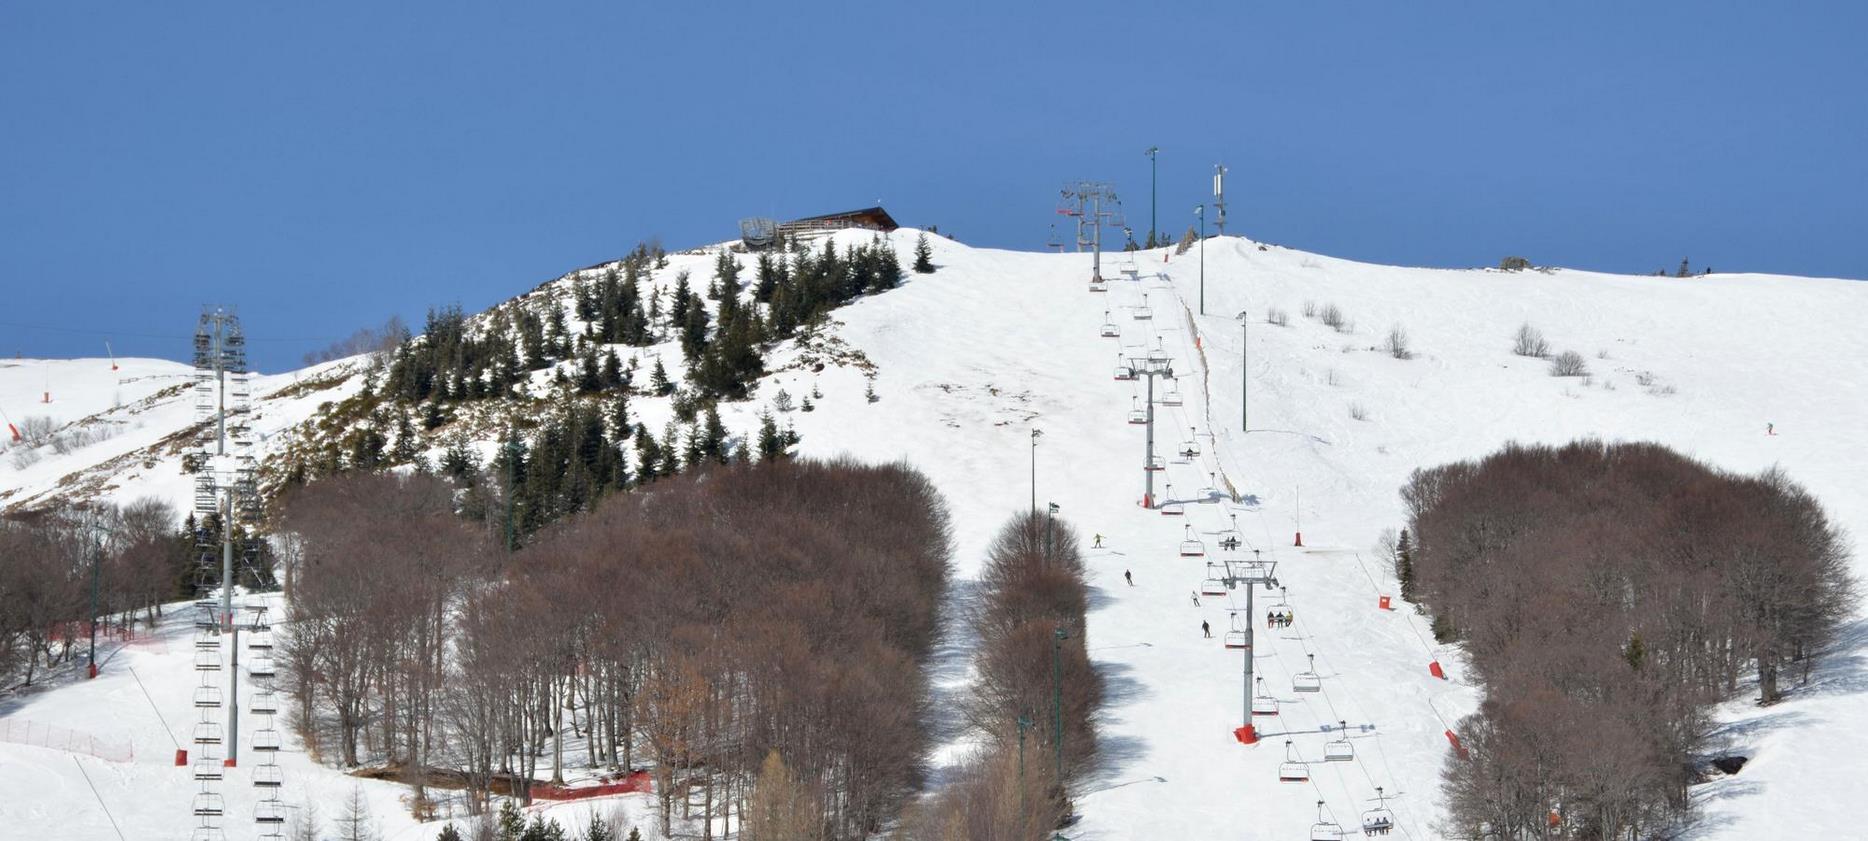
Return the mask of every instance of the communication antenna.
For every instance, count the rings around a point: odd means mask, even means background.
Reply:
[[[1226,205],[1224,197],[1224,179],[1228,169],[1224,165],[1216,164],[1213,179],[1213,185],[1214,205],[1216,209],[1216,225],[1219,236],[1225,236],[1226,210]]]

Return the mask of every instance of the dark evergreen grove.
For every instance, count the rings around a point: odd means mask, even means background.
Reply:
[[[1749,477],[1718,471],[1658,445],[1584,441],[1562,446],[1511,446],[1481,460],[1417,471],[1403,491],[1413,545],[1403,544],[1410,596],[1431,612],[1437,637],[1462,643],[1488,692],[1483,707],[1456,727],[1470,759],[1451,759],[1444,781],[1450,808],[1465,830],[1488,822],[1500,838],[1548,838],[1553,820],[1566,838],[1618,838],[1660,830],[1686,810],[1713,704],[1752,690],[1766,704],[1780,699],[1785,683],[1807,678],[1848,614],[1851,595],[1846,543],[1813,498],[1779,471]]]

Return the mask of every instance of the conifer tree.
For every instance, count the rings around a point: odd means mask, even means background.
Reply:
[[[609,418],[615,440],[620,441],[627,440],[634,431],[630,419],[627,390],[623,390],[618,392],[615,398],[610,405]]]
[[[784,456],[786,452],[786,444],[772,415],[768,412],[763,412],[761,416],[758,443],[759,460],[762,462]]]
[[[650,383],[652,393],[657,396],[667,396],[673,392],[674,386],[662,361],[658,356],[651,374]]]
[[[931,248],[926,234],[922,233],[918,238],[915,248],[915,260],[912,269],[917,273],[925,274],[934,272],[935,268],[931,261]]]

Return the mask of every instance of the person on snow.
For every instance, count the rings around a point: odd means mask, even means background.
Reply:
[[[1191,596],[1193,606],[1198,607],[1200,606],[1199,595],[1197,591],[1192,591]]]
[[[1204,637],[1210,639],[1212,636],[1210,632],[1210,624],[1204,620],[1202,622],[1202,629]]]
[[[1093,548],[1102,548],[1102,536],[1099,534],[1095,534],[1094,539]]]
[[[1126,581],[1129,586],[1133,586],[1133,582],[1131,572],[1125,568],[1124,576]]]

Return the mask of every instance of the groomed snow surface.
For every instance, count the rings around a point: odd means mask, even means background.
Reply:
[[[1227,237],[1204,244],[1205,316],[1199,315],[1201,252],[1142,251],[1128,280],[1120,253],[1104,258],[1108,292],[1088,292],[1090,257],[976,249],[932,236],[937,272],[836,312],[837,334],[880,367],[871,404],[857,369],[782,370],[750,402],[722,411],[729,429],[747,431],[781,386],[797,398],[819,388],[816,412],[790,412],[807,455],[906,460],[932,476],[954,509],[960,605],[994,530],[1033,501],[1031,428],[1044,430],[1035,451],[1036,503],[1055,502],[1092,548],[1089,647],[1111,689],[1102,724],[1104,763],[1081,787],[1072,838],[1305,839],[1320,801],[1352,836],[1378,785],[1390,794],[1399,838],[1444,838],[1438,774],[1448,755],[1444,731],[1479,701],[1455,649],[1436,646],[1408,605],[1377,609],[1396,588],[1372,551],[1380,531],[1403,524],[1397,489],[1415,467],[1480,456],[1509,441],[1562,442],[1583,436],[1660,442],[1721,467],[1749,473],[1780,464],[1856,536],[1868,532],[1868,484],[1860,465],[1868,401],[1859,373],[1868,345],[1856,325],[1868,308],[1868,283],[1752,275],[1676,279],[1587,273],[1419,270],[1353,263]],[[131,763],[0,743],[0,826],[22,838],[115,839],[79,767],[130,837],[187,838],[190,780],[143,690],[185,742],[194,676],[185,626],[171,625],[157,640],[111,647],[103,677],[0,698],[0,720],[69,728],[135,747]],[[1738,701],[1724,707],[1721,740],[1754,760],[1738,776],[1701,786],[1697,839],[1857,836],[1851,808],[1868,739],[1850,725],[1868,718],[1868,622],[1856,618],[1813,682],[1768,711]],[[1241,720],[1240,654],[1220,645],[1239,594],[1191,599],[1235,514],[1245,556],[1274,561],[1297,622],[1267,632],[1260,601],[1255,668],[1281,703],[1279,716],[1258,718],[1261,743],[1246,748],[1231,737]],[[1180,375],[1181,406],[1157,405],[1158,491],[1187,502],[1179,518],[1142,509],[1143,428],[1125,421],[1141,384],[1113,380],[1118,355],[1143,356],[1158,343]],[[95,359],[50,363],[54,391],[91,401],[87,414],[148,396]],[[327,822],[355,783],[286,745],[287,800],[316,799]],[[1589,378],[1552,378],[1545,362],[1511,355],[1513,333],[1526,321],[1588,361]],[[46,362],[0,362],[0,406],[15,420],[38,411]],[[439,827],[412,823],[392,783],[361,783],[389,839],[430,839]],[[183,505],[188,487],[161,464],[115,479],[112,495],[164,492]],[[971,680],[966,633],[960,628],[935,680],[947,707]],[[74,465],[19,472],[0,454],[0,492],[42,493]],[[247,782],[229,774],[229,838],[252,836]],[[1324,727],[1347,720],[1356,761],[1323,763]],[[1286,739],[1310,767],[1310,783],[1279,783]],[[1336,305],[1351,323],[1343,333],[1304,316],[1305,304]],[[184,366],[131,359],[124,371],[182,381]],[[1397,360],[1379,348],[1392,326],[1406,329],[1415,358]],[[271,410],[280,425],[308,415],[328,392]],[[186,422],[187,397],[161,422],[143,415],[155,439]],[[1199,533],[1209,558],[1178,556],[1185,525]],[[1322,692],[1291,691],[1313,653]],[[618,797],[651,838],[646,798]],[[567,824],[608,803],[552,807]],[[712,257],[677,255],[704,281]],[[1249,382],[1249,432],[1241,431],[1241,375]],[[917,231],[890,235],[899,254],[911,254]],[[1174,458],[1191,426],[1200,455]],[[969,741],[961,735],[935,759],[954,761]],[[1272,308],[1288,313],[1287,327],[1266,323]],[[1121,337],[1100,337],[1106,310]],[[767,364],[781,370],[794,352],[780,350]],[[1437,658],[1450,680],[1428,674]]]

